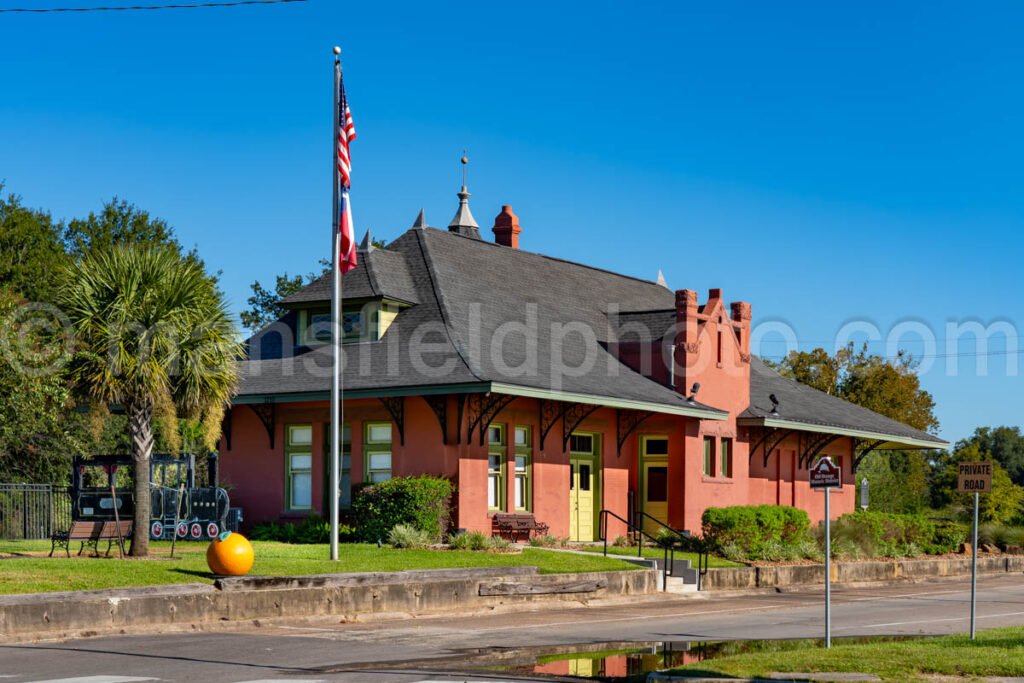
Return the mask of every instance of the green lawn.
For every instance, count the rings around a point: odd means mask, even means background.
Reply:
[[[763,641],[757,644],[762,651],[731,655],[705,660],[673,671],[694,676],[700,672],[711,676],[758,677],[773,672],[858,672],[875,674],[887,681],[924,681],[930,676],[940,675],[969,677],[984,676],[1024,677],[1024,626],[981,631],[973,643],[967,635],[874,642],[834,643],[831,651],[820,648],[820,641]]]
[[[710,555],[708,562],[710,568],[740,567],[745,565],[733,562],[726,559]],[[637,557],[637,548],[619,547],[609,545],[608,550],[609,555],[629,556]],[[644,546],[643,551],[643,557],[653,559],[664,559],[664,550],[660,548]],[[697,553],[684,552],[676,551],[675,556],[676,560],[690,560],[694,568],[698,566],[698,557]],[[604,553],[604,546],[581,546],[572,548],[588,552]]]
[[[212,583],[213,579],[205,562],[206,543],[178,543],[174,560],[169,557],[170,544],[164,541],[152,544],[152,558],[143,560],[130,559],[118,560],[116,547],[109,558],[75,557],[75,549],[70,559],[63,556],[46,557],[50,547],[49,542],[0,542],[0,594],[44,592],[183,583]],[[294,575],[374,571],[530,565],[538,567],[541,573],[565,573],[637,569],[632,565],[610,558],[585,556],[528,548],[521,554],[494,554],[481,552],[438,550],[401,550],[364,544],[342,544],[339,562],[330,562],[328,545],[291,545],[269,542],[253,542],[256,559],[250,575]]]

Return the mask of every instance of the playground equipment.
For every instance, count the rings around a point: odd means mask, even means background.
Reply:
[[[195,486],[195,456],[191,454],[178,455],[154,454],[151,458],[149,475],[151,498],[151,507],[149,529],[151,538],[165,540],[211,540],[224,531],[236,531],[241,521],[241,509],[231,508],[228,493],[217,485],[217,455],[208,457],[209,486]],[[74,458],[71,491],[73,521],[101,521],[130,520],[134,517],[135,505],[132,481],[134,465],[130,455],[117,454]]]

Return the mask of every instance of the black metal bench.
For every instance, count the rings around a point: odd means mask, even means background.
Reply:
[[[51,550],[49,556],[52,557],[54,552],[57,548],[64,548],[68,557],[70,557],[70,544],[74,542],[81,542],[80,548],[77,555],[81,555],[85,547],[92,548],[95,556],[99,557],[98,543],[104,540],[108,540],[107,556],[109,556],[114,541],[121,543],[123,552],[123,540],[131,536],[132,530],[132,521],[115,522],[109,521],[73,521],[71,527],[68,531],[54,533],[51,537]]]
[[[544,535],[549,532],[549,525],[538,522],[532,513],[495,513],[492,519],[492,533],[501,536],[507,536],[514,541],[524,538],[528,540],[531,534]]]

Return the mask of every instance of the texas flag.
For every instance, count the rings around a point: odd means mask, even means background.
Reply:
[[[337,99],[338,103],[337,122],[337,159],[335,176],[339,191],[338,222],[335,238],[339,240],[338,265],[341,274],[345,274],[357,266],[356,244],[349,192],[351,168],[350,144],[356,137],[352,116],[348,105],[342,78],[340,62],[336,62],[336,81],[339,87]]]

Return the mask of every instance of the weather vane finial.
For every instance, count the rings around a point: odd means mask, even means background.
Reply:
[[[466,188],[467,182],[467,173],[468,157],[465,149],[464,148],[463,155],[460,160],[462,165],[462,186]]]

